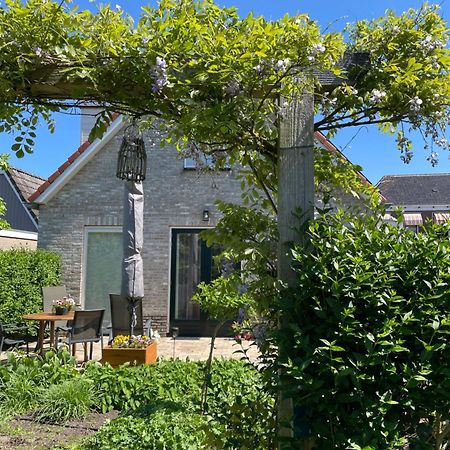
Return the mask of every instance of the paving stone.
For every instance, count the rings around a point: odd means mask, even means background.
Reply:
[[[159,358],[170,359],[174,357],[183,360],[187,359],[195,361],[207,360],[210,349],[210,338],[205,337],[195,338],[179,337],[174,340],[169,337],[163,337],[159,339],[157,352]],[[234,339],[230,338],[217,338],[215,342],[214,358],[231,358],[238,359],[242,358],[242,348],[248,350],[247,355],[251,361],[256,361],[259,354],[257,347],[249,342],[244,341],[242,347],[236,343]],[[99,344],[94,344],[93,360],[101,360],[101,349]],[[78,361],[82,363],[84,356],[82,346],[78,344],[76,356]],[[6,352],[0,353],[0,361],[6,359]],[[104,346],[107,342],[106,336],[104,339]]]

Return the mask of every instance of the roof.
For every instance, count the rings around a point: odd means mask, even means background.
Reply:
[[[450,173],[441,173],[439,174],[424,174],[402,175],[389,175],[382,177],[377,186],[381,193],[386,199],[390,203],[394,205],[450,205]]]
[[[17,168],[10,167],[7,170],[0,172],[0,194],[6,205],[6,211],[3,218],[9,223],[12,229],[10,232],[16,235],[14,236],[10,235],[9,237],[18,237],[17,232],[28,235],[23,239],[29,239],[30,233],[34,241],[37,230],[37,210],[31,210],[30,205],[27,199],[32,191],[44,181],[41,177],[36,176]],[[4,229],[1,236],[5,237]]]
[[[88,141],[83,142],[78,148],[44,183],[39,186],[33,194],[28,197],[30,202],[45,203],[49,198],[48,191],[54,188],[55,193],[65,183],[65,179],[73,176],[79,168],[97,153],[121,128],[120,114],[113,114],[113,122],[106,133],[101,140],[97,140],[92,144]],[[335,146],[320,132],[316,131],[313,136],[328,150],[332,152],[337,152],[344,160],[348,161],[344,154]],[[371,184],[371,182],[360,172],[358,173],[364,183]]]
[[[339,76],[327,70],[321,71],[313,70],[313,73],[323,87],[331,87],[331,88],[345,84],[353,85],[362,72],[367,70],[369,63],[369,53],[355,52],[354,53],[346,52],[337,65],[341,67],[343,73]]]
[[[9,167],[7,171],[10,179],[17,190],[23,198],[24,201],[28,201],[29,197],[45,182],[45,179],[39,176],[30,173],[18,168]]]
[[[317,139],[324,148],[331,152],[336,152],[342,160],[347,161],[345,162],[351,163],[351,161],[332,143],[324,134],[317,130],[314,134],[315,139]],[[369,185],[373,185],[370,181],[362,172],[358,171],[358,175],[363,182]]]

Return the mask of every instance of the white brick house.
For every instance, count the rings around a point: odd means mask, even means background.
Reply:
[[[178,326],[183,335],[204,335],[210,333],[210,324],[190,297],[197,283],[211,277],[212,253],[198,237],[199,230],[214,226],[220,218],[214,204],[219,198],[234,203],[241,203],[240,183],[236,178],[234,169],[218,172],[201,172],[186,169],[175,148],[167,145],[164,149],[148,146],[147,176],[144,182],[145,203],[143,260],[145,283],[144,316],[152,319],[154,327],[162,333],[168,332],[172,326]],[[81,301],[84,308],[105,307],[109,316],[109,293],[120,293],[122,246],[121,242],[123,191],[123,182],[116,178],[116,163],[124,126],[121,117],[116,117],[103,138],[92,143],[85,142],[29,199],[39,206],[39,234],[38,247],[57,252],[62,258],[62,278],[70,293]],[[321,145],[332,148],[322,135],[315,135]],[[208,211],[209,219],[205,220],[204,211]],[[148,132],[146,138],[157,139]]]

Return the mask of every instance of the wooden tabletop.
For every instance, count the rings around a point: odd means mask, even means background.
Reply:
[[[51,312],[46,312],[27,314],[23,316],[23,319],[27,320],[48,321],[64,321],[73,320],[74,318],[74,311],[70,311],[66,314],[62,315],[56,315],[55,313]]]

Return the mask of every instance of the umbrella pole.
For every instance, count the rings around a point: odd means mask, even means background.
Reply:
[[[128,308],[130,317],[129,324],[129,340],[134,334],[134,330],[136,326],[137,322],[137,314],[136,310],[137,306],[137,299],[130,297],[127,298],[128,302]]]

